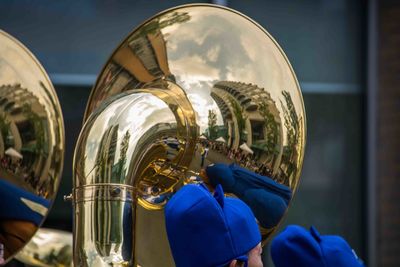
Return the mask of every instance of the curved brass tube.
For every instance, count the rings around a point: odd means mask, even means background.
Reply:
[[[156,88],[137,90],[119,94],[92,115],[84,126],[78,141],[75,157],[74,174],[76,178],[74,182],[75,228],[75,261],[81,266],[129,266],[133,264],[133,254],[135,244],[144,243],[136,240],[146,240],[147,233],[133,230],[147,224],[144,212],[161,210],[169,197],[177,190],[183,179],[179,179],[178,170],[185,167],[184,159],[191,158],[194,148],[196,137],[191,129],[195,121],[190,105],[183,91],[177,86],[168,82],[157,84],[166,86],[162,89]],[[175,147],[169,146],[173,139]]]

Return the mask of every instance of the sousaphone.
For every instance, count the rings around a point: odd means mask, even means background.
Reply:
[[[0,265],[4,264],[14,257],[36,233],[45,219],[55,199],[61,177],[64,157],[64,128],[61,110],[54,88],[48,76],[41,65],[28,49],[13,37],[0,30]],[[35,255],[40,254],[43,250],[37,250]],[[31,254],[24,258],[30,258]]]
[[[253,210],[259,225],[263,243],[267,241],[283,217],[299,183],[306,139],[306,121],[303,101],[299,85],[293,70],[285,54],[270,34],[254,21],[236,11],[219,6],[196,4],[173,8],[160,13],[146,21],[127,36],[108,59],[91,92],[84,119],[84,125],[75,148],[73,201],[74,209],[74,262],[76,266],[173,266],[164,224],[164,207],[175,192],[187,183],[204,183],[212,190],[216,184],[221,184],[227,194],[240,198]],[[223,168],[226,175],[214,177],[211,168]]]

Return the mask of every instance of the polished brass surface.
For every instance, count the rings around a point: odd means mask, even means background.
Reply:
[[[214,177],[208,177],[204,169],[214,163],[222,163],[252,171],[253,178],[236,178],[235,183],[244,185],[245,192],[222,185],[226,193],[243,199],[255,213],[264,243],[268,240],[286,211],[288,203],[298,186],[305,146],[306,124],[302,95],[295,75],[284,53],[272,37],[256,23],[236,11],[216,6],[200,4],[178,7],[162,12],[135,29],[117,48],[104,67],[92,91],[87,107],[84,126],[77,144],[74,161],[74,202],[75,210],[74,263],[79,266],[173,266],[164,225],[163,209],[171,196],[184,184],[205,182],[212,191]],[[263,197],[270,195],[281,205],[276,207]],[[288,199],[281,195],[279,190],[284,190]]]
[[[28,243],[15,257],[16,259],[25,264],[30,266],[45,267],[73,267],[72,260],[72,233],[52,229],[40,228],[34,236]]]
[[[6,262],[28,242],[43,222],[55,198],[61,177],[64,153],[64,129],[61,109],[54,89],[46,73],[34,56],[19,42],[5,32],[0,31],[0,246],[4,248],[0,253],[0,261]]]

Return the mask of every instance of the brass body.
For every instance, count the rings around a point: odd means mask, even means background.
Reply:
[[[53,86],[41,65],[28,49],[11,36],[0,30],[0,180],[1,184],[0,191],[0,247],[0,265],[10,260],[32,237],[45,219],[56,195],[61,177],[64,157],[64,130],[63,119],[60,106]],[[22,216],[21,210],[25,210]]]
[[[76,266],[173,266],[164,225],[164,207],[172,195],[185,183],[208,182],[201,169],[212,163],[236,163],[288,187],[294,193],[298,185],[304,154],[306,131],[306,120],[301,92],[295,75],[284,53],[272,37],[254,21],[235,11],[217,6],[198,4],[178,7],[162,12],[139,26],[119,45],[105,65],[92,91],[87,107],[84,126],[79,137],[74,156],[74,262]],[[268,228],[260,225],[260,232],[265,243],[277,227],[277,223]]]
[[[72,267],[72,255],[73,251],[72,246],[72,233],[58,230],[44,228],[40,228],[33,237],[15,257],[18,260],[29,266],[44,267]]]

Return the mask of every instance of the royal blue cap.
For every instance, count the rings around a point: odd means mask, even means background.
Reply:
[[[217,186],[213,196],[204,185],[186,185],[179,190],[169,201],[165,209],[166,228],[171,250],[177,267],[216,267],[223,266],[236,259],[247,263],[247,253],[252,249],[257,246],[261,238],[255,218],[249,207],[243,202],[237,198],[224,197],[224,193],[220,185]]]
[[[344,239],[339,236],[320,235],[314,227],[311,227],[309,232],[301,226],[290,225],[272,241],[271,250],[272,259],[276,267],[354,267],[362,267],[364,266],[362,262]]]

